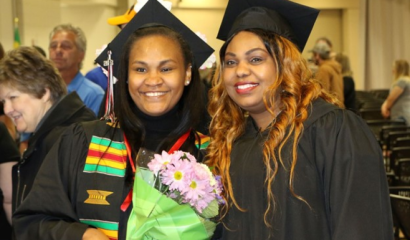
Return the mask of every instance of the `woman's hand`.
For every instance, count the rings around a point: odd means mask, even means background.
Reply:
[[[386,102],[384,102],[381,107],[381,113],[384,118],[389,118],[390,116],[390,109],[388,107]]]
[[[82,238],[82,240],[108,240],[110,239],[99,230],[94,228],[88,228],[85,232]]]

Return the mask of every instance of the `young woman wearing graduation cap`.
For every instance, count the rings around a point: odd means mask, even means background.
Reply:
[[[15,214],[13,220],[16,239],[59,239],[125,239],[128,216],[132,208],[132,187],[136,156],[140,148],[158,152],[179,149],[191,153],[200,161],[202,153],[195,142],[198,138],[194,126],[202,113],[200,95],[201,85],[197,66],[201,65],[213,51],[212,49],[156,1],[150,0],[131,21],[108,46],[108,50],[113,51],[114,66],[120,67],[114,70],[114,75],[119,79],[114,110],[117,119],[112,122],[98,121],[74,125],[65,132],[45,159],[32,190]],[[119,65],[116,54],[124,46]]]
[[[287,240],[314,239],[327,240],[392,239],[392,224],[388,190],[380,147],[364,122],[352,112],[341,109],[336,99],[323,90],[318,82],[314,80],[301,54],[319,11],[288,1],[230,0],[218,37],[225,42],[220,51],[220,70],[215,79],[211,93],[209,110],[213,118],[210,129],[211,142],[208,148],[208,165],[215,165],[214,172],[222,176],[227,204],[220,214],[225,227],[222,239],[227,240],[262,239]]]

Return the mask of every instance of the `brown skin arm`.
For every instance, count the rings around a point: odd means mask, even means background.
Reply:
[[[104,233],[97,229],[93,228],[88,228],[85,232],[82,238],[82,240],[109,240],[109,239]]]

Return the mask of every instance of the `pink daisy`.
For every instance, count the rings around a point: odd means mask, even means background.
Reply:
[[[162,172],[162,183],[168,185],[170,190],[179,190],[177,191],[184,192],[189,186],[189,174],[192,170],[192,167],[189,161],[183,160],[173,160],[172,162],[168,164],[166,168]]]
[[[155,154],[153,159],[148,163],[148,167],[156,176],[160,170],[164,169],[167,164],[172,161],[172,155],[169,155],[166,151],[162,151],[162,154]]]

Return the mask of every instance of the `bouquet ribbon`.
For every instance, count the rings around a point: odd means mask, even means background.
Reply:
[[[153,173],[147,169],[141,168],[137,168],[137,172],[135,178],[132,196],[133,208],[128,220],[126,240],[150,240],[154,239],[189,240],[195,239],[198,240],[210,238],[206,228],[200,216],[198,216],[189,204],[180,204],[157,190],[146,182],[147,179],[153,178]]]

